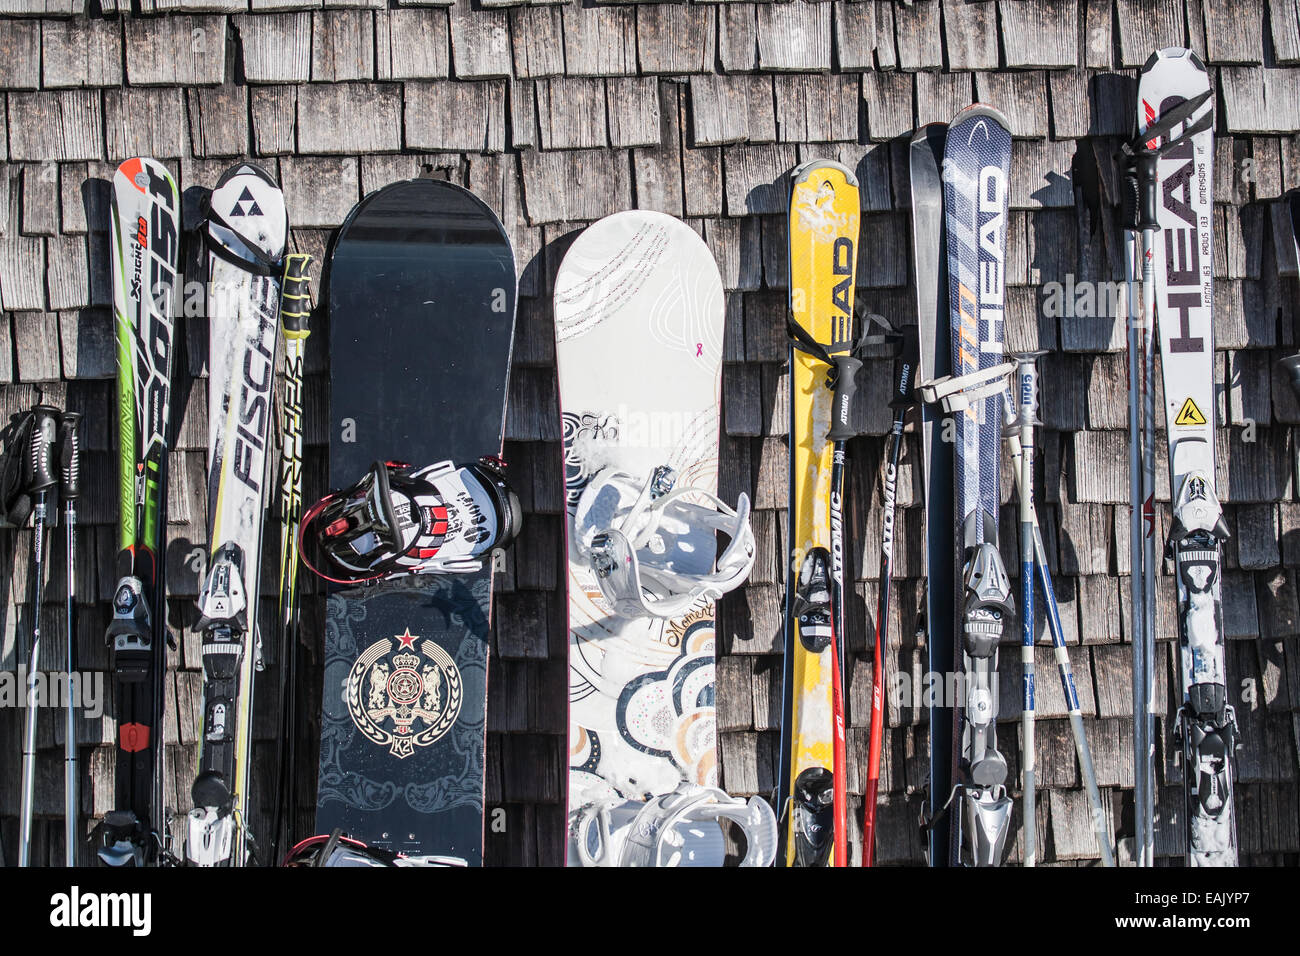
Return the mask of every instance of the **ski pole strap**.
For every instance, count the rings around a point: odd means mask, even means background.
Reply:
[[[661,465],[645,480],[609,467],[593,477],[579,500],[574,516],[576,547],[588,560],[604,597],[616,614],[626,617],[677,617],[687,612],[702,599],[715,600],[747,580],[755,558],[755,546],[749,518],[749,497],[742,493],[734,510],[713,494],[694,488],[674,489],[675,472]],[[731,541],[714,565],[714,535],[719,530]],[[706,501],[707,505],[686,500],[687,496]]]
[[[892,345],[897,350],[905,345],[906,339],[881,314],[869,313],[863,317],[863,332],[847,351],[832,353],[827,345],[820,343],[791,317],[787,316],[787,332],[793,347],[832,367],[828,383],[833,392],[832,405],[832,423],[827,435],[828,440],[835,442],[847,441],[859,433],[851,424],[852,411],[857,390],[857,375],[862,366],[862,353],[869,346]],[[879,326],[883,331],[876,333],[868,332],[874,326]]]
[[[1160,156],[1190,140],[1195,135],[1210,129],[1213,123],[1213,109],[1208,109],[1200,119],[1185,128],[1178,136],[1155,148],[1149,144],[1169,136],[1178,126],[1187,122],[1210,98],[1212,92],[1208,90],[1171,108],[1131,140],[1121,145],[1120,154],[1122,158],[1121,213],[1123,229],[1130,231],[1158,229],[1157,200],[1157,167]]]
[[[944,411],[949,413],[965,411],[976,401],[1004,392],[1007,386],[1007,378],[1016,367],[1014,362],[1005,362],[987,369],[982,369],[960,376],[948,376],[918,385],[921,401],[927,404],[939,404]]]
[[[1128,142],[1121,145],[1121,152],[1126,156],[1135,156],[1144,152],[1153,151],[1159,155],[1181,144],[1195,135],[1211,128],[1213,121],[1213,109],[1207,110],[1203,116],[1193,124],[1184,129],[1180,135],[1161,146],[1152,148],[1149,144],[1154,141],[1169,136],[1173,130],[1187,121],[1211,98],[1212,90],[1207,90],[1202,93],[1177,105],[1164,113],[1154,122]]]
[[[269,277],[280,274],[283,260],[269,254],[256,243],[233,227],[225,218],[211,208],[210,197],[204,197],[203,206],[206,223],[206,245],[211,253],[224,260],[256,275]],[[231,240],[241,248],[235,248]]]

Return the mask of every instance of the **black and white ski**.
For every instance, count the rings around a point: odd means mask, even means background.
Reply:
[[[189,812],[185,851],[188,863],[201,866],[244,865],[249,852],[247,826],[254,670],[262,664],[257,619],[262,532],[270,478],[269,443],[278,334],[281,271],[288,227],[283,195],[264,169],[244,162],[225,172],[209,198],[204,234],[208,252],[209,381],[208,568],[199,599],[204,675],[204,698],[198,774],[191,790],[194,808]]]
[[[1195,54],[1179,47],[1156,51],[1145,64],[1139,81],[1138,130],[1147,154],[1155,152],[1154,183],[1146,184],[1146,194],[1155,205],[1156,231],[1144,230],[1144,254],[1149,255],[1154,276],[1155,314],[1162,364],[1173,520],[1166,552],[1175,561],[1182,696],[1178,727],[1184,758],[1188,866],[1234,866],[1238,862],[1233,802],[1232,757],[1238,740],[1234,709],[1228,700],[1221,591],[1222,571],[1221,544],[1229,535],[1215,488],[1215,388],[1212,307],[1212,215],[1213,99],[1207,70]]]

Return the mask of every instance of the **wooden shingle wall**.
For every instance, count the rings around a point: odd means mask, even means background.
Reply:
[[[42,398],[86,412],[77,596],[82,668],[105,670],[115,515],[106,182],[121,159],[144,152],[166,161],[184,187],[209,185],[239,156],[262,162],[284,186],[297,249],[323,254],[330,232],[364,193],[428,167],[477,191],[501,216],[515,243],[522,293],[506,452],[529,519],[498,590],[489,706],[488,805],[506,810],[488,836],[491,864],[561,862],[567,701],[562,492],[549,284],[573,233],[591,220],[633,206],[685,217],[715,252],[728,292],[722,494],[750,493],[760,554],[750,585],[720,605],[719,741],[726,788],[735,794],[771,793],[777,764],[787,459],[785,173],[803,158],[833,157],[856,169],[864,187],[859,298],[871,309],[913,322],[905,138],[917,124],[946,119],[977,97],[1005,111],[1015,133],[1008,257],[1010,347],[1045,348],[1039,509],[1112,833],[1132,831],[1126,404],[1122,319],[1048,314],[1050,285],[1123,280],[1112,156],[1134,113],[1136,71],[1156,45],[1189,45],[1208,60],[1216,89],[1215,274],[1220,485],[1229,513],[1225,602],[1230,688],[1240,724],[1238,827],[1244,863],[1294,863],[1300,848],[1296,755],[1300,732],[1300,511],[1295,484],[1300,408],[1274,360],[1298,350],[1296,267],[1274,199],[1300,181],[1300,9],[1293,0],[1083,0],[598,3],[501,0],[141,0],[102,0],[0,0],[0,81],[7,109],[0,150],[0,406],[10,414]],[[911,696],[887,707],[879,863],[922,863],[918,815],[926,782],[927,727],[919,698],[926,652],[917,628],[923,585],[919,444],[910,428],[900,478],[898,569],[887,678]],[[170,502],[170,618],[181,637],[168,683],[169,806],[187,809],[200,695],[193,552],[204,543],[205,331],[193,320],[185,331]],[[849,704],[855,859],[869,710],[888,361],[869,361],[861,420],[869,436],[854,441],[853,586]],[[1039,824],[1047,862],[1086,863],[1098,856],[1050,651],[1039,649]],[[1181,767],[1169,720],[1177,691],[1173,582],[1160,574],[1158,856],[1181,855]],[[1,667],[14,670],[30,623],[29,531],[0,530]],[[62,722],[48,713],[42,723],[36,859],[62,860]],[[112,805],[113,723],[82,720],[83,823]],[[16,859],[20,711],[0,708],[0,836],[6,862]],[[309,343],[307,499],[324,491],[324,328]],[[1019,798],[1019,668],[1013,628],[1003,649],[1000,738]],[[259,685],[255,834],[273,781],[275,661]],[[1098,222],[1075,199],[1070,168],[1080,153],[1098,164],[1104,200]],[[49,636],[63,630],[62,544],[56,542],[41,620]],[[1158,449],[1161,535],[1169,525],[1164,451]],[[320,635],[321,602],[308,600],[303,640]],[[319,706],[319,667],[303,677],[308,712]],[[46,641],[42,666],[61,669],[61,640]],[[1005,508],[1002,538],[1014,556],[1014,508]],[[274,601],[263,602],[269,649]]]

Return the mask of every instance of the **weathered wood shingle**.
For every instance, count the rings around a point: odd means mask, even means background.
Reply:
[[[243,71],[249,83],[282,83],[305,82],[310,79],[312,18],[310,13],[285,13],[233,17],[233,22],[240,38],[243,55]]]
[[[0,20],[0,89],[36,89],[40,87],[41,67],[41,22],[32,20]]]
[[[101,159],[104,155],[102,94],[97,90],[75,90],[63,92],[16,92],[9,94],[9,158],[20,161],[68,161]]]
[[[404,98],[406,147],[417,149],[462,150],[497,152],[505,148],[505,83],[501,81],[458,83],[449,80],[406,84]]]
[[[636,24],[638,59],[641,73],[680,74],[712,71],[716,53],[715,9],[708,5],[656,4],[641,5],[636,8]]]
[[[998,7],[1001,20],[1001,34],[1006,47],[1006,67],[1011,68],[1069,68],[1077,65],[1077,32],[1081,13],[1079,0],[1048,0],[1030,4],[1018,3],[1013,0],[999,0]]]
[[[127,80],[133,85],[166,85],[219,84],[226,80],[227,17],[222,16],[171,16],[164,18],[127,19],[124,23]],[[159,51],[169,51],[170,55],[159,55]]]
[[[615,7],[586,7],[578,5],[568,5],[563,8],[564,52],[566,71],[569,75],[584,76],[605,76],[633,74],[637,72],[637,37],[635,8],[627,6]]]
[[[733,75],[705,75],[691,78],[690,89],[693,122],[692,141],[696,146],[713,145],[734,142],[773,142],[777,135],[772,78],[760,75],[737,74]]]
[[[457,79],[483,79],[509,77],[512,69],[508,14],[503,10],[473,11],[469,0],[456,0],[449,12],[453,69]]]
[[[375,73],[374,54],[375,45],[374,16],[369,10],[345,10],[341,11],[320,11],[312,13],[311,78],[313,82],[334,82],[372,79]]]
[[[44,88],[86,86],[119,86],[123,80],[123,47],[122,34],[114,20],[48,20],[41,23],[41,77]]]
[[[392,84],[333,83],[305,85],[298,90],[297,101],[298,150],[303,153],[342,154],[397,151],[402,147],[402,101],[400,88]]]
[[[764,3],[757,6],[758,63],[762,69],[777,71],[828,71],[831,67],[831,21],[832,5],[828,3]]]

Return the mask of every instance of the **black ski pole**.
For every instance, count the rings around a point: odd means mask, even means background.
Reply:
[[[39,659],[40,647],[40,614],[43,588],[44,564],[43,560],[44,528],[47,514],[48,492],[57,483],[52,461],[59,411],[49,405],[38,405],[33,411],[34,420],[31,431],[24,468],[25,486],[35,497],[33,517],[34,590],[32,606],[32,637],[28,658],[25,705],[27,709],[24,728],[20,822],[19,867],[30,866],[35,769]]]
[[[63,414],[59,428],[58,449],[60,476],[60,490],[64,505],[66,552],[66,636],[67,698],[65,706],[65,865],[76,866],[81,840],[79,836],[79,788],[77,758],[76,708],[79,704],[75,648],[75,548],[76,500],[79,495],[79,441],[77,431],[81,414],[68,410]]]

